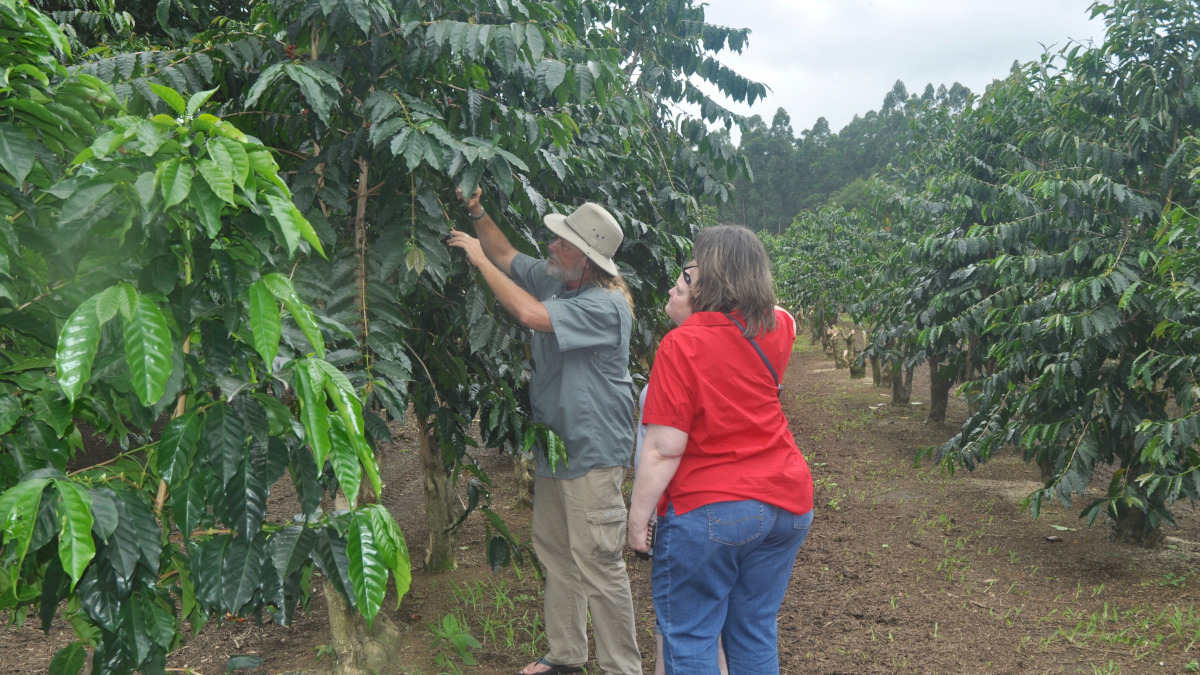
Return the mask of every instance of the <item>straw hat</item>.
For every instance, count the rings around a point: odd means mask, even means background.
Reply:
[[[544,218],[545,225],[554,233],[577,247],[593,262],[606,272],[614,276],[618,275],[618,270],[613,259],[623,239],[623,233],[620,226],[612,215],[600,205],[590,202],[586,202],[567,216],[556,214],[547,214]]]

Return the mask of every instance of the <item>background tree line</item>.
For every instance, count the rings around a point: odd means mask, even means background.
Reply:
[[[914,119],[932,109],[945,110],[953,114],[963,111],[973,96],[967,88],[956,82],[951,87],[927,85],[920,95],[909,94],[903,82],[897,81],[884,98],[879,110],[857,115],[839,132],[833,132],[823,116],[810,128],[795,135],[788,112],[779,107],[769,125],[758,115],[749,116],[737,147],[749,163],[753,177],[739,177],[733,181],[736,199],[719,207],[721,221],[741,223],[752,229],[781,233],[799,212],[813,210],[830,200],[852,208],[866,202],[863,182],[892,164],[904,165],[915,143],[911,127]]]

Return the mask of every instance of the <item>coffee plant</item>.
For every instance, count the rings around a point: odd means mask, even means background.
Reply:
[[[959,433],[934,453],[948,465],[972,468],[1008,444],[1041,468],[1045,484],[1027,500],[1035,517],[1045,499],[1054,497],[1069,505],[1086,489],[1099,465],[1116,466],[1104,497],[1088,502],[1080,515],[1090,523],[1102,514],[1113,524],[1114,538],[1152,547],[1162,539],[1162,525],[1173,523],[1172,503],[1200,498],[1196,375],[1195,305],[1197,274],[1194,244],[1200,110],[1196,87],[1200,12],[1194,3],[1129,0],[1092,5],[1108,28],[1102,45],[1073,45],[1016,69],[959,114],[918,120],[920,145],[904,174],[890,179],[896,189],[891,202],[908,223],[901,246],[877,271],[878,283],[850,303],[877,307],[875,344],[909,344],[908,365],[928,360],[941,378],[961,380],[972,411]]]

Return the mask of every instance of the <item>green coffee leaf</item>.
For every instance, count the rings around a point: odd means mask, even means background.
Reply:
[[[124,334],[126,357],[135,393],[143,405],[150,406],[161,398],[172,372],[172,354],[174,347],[165,318],[157,306],[145,296],[139,295],[126,321]]]
[[[66,647],[56,652],[49,665],[49,675],[77,675],[82,671],[86,658],[86,650],[81,642],[73,642]]]
[[[376,544],[370,518],[359,513],[355,513],[352,518],[347,545],[347,556],[349,560],[349,575],[359,610],[369,625],[381,607],[387,588],[387,568]]]
[[[10,557],[10,583],[15,587],[32,537],[43,490],[50,480],[46,478],[24,480],[0,495],[0,533],[4,534],[6,552]]]
[[[156,178],[161,193],[164,199],[164,207],[169,208],[183,201],[191,191],[194,169],[191,163],[178,159],[172,159],[159,165]]]
[[[261,278],[248,288],[250,312],[250,325],[255,349],[263,360],[265,367],[270,371],[274,371],[274,360],[277,355],[282,332],[282,327],[279,302]]]
[[[75,587],[96,552],[91,532],[94,520],[91,512],[92,502],[90,495],[83,488],[69,481],[55,480],[55,486],[58,492],[57,512],[59,521],[59,556],[64,570],[71,579],[71,589]]]
[[[351,507],[356,507],[362,478],[362,468],[359,463],[357,451],[351,438],[348,434],[343,422],[340,418],[334,418],[330,426],[330,434],[332,445],[329,458],[340,487]]]
[[[149,85],[152,91],[165,103],[181,116],[190,114],[187,111],[187,104],[181,95],[173,89],[169,87],[157,84],[151,83]]]
[[[101,322],[97,315],[97,296],[93,296],[80,305],[67,320],[60,333],[55,361],[58,374],[58,384],[72,404],[89,379],[101,332]]]
[[[18,186],[22,184],[34,166],[35,154],[34,142],[19,128],[8,123],[0,122],[0,167],[10,174]]]
[[[309,360],[296,362],[294,370],[294,381],[300,404],[300,417],[306,433],[307,440],[314,453],[314,457],[318,471],[323,470],[325,461],[331,449],[329,409],[326,403],[325,384],[325,377],[322,371],[312,366]]]
[[[215,88],[210,90],[199,92],[190,97],[186,104],[185,112],[188,117],[193,117],[202,105],[218,90]]]
[[[231,175],[215,162],[209,159],[202,159],[197,162],[198,171],[215,195],[225,202],[230,204],[234,203],[233,181]]]
[[[160,476],[168,485],[173,490],[180,486],[190,473],[194,460],[196,446],[200,438],[201,422],[194,412],[188,412],[181,416],[170,421],[164,430],[158,445],[156,465]]]

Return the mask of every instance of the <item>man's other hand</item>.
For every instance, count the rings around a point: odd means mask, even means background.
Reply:
[[[468,213],[476,213],[476,207],[479,207],[482,194],[482,188],[477,186],[473,193],[468,197],[464,197],[461,184],[457,188],[456,192],[457,196],[464,204],[467,209]]]
[[[450,236],[447,241],[448,245],[452,247],[462,249],[466,254],[468,261],[477,268],[488,260],[478,239],[458,230],[451,229]]]

